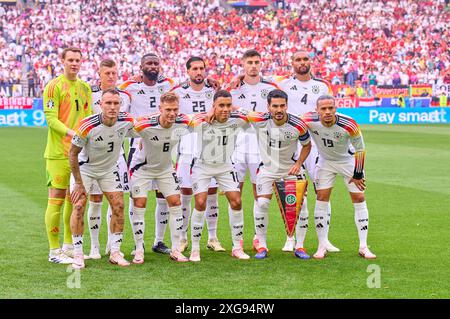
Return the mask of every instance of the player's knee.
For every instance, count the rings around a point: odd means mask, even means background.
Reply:
[[[146,199],[144,198],[134,198],[133,205],[134,207],[139,208],[145,208],[146,206]]]
[[[230,202],[230,207],[234,210],[241,210],[242,208],[242,203],[241,198],[237,197],[238,198],[231,199]]]
[[[268,210],[269,208],[270,203],[270,199],[262,197],[259,197],[257,202],[258,204],[259,209],[263,210],[264,211]]]
[[[121,200],[117,201],[115,204],[114,202],[115,209],[116,211],[123,212],[124,208],[124,204],[123,200]]]
[[[352,202],[355,203],[361,203],[365,201],[365,198],[364,193],[353,193],[351,194],[352,200]]]
[[[327,192],[323,192],[319,190],[317,192],[317,197],[315,198],[319,201],[323,201],[328,202],[330,197],[330,194]]]
[[[195,207],[197,211],[205,211],[206,209],[206,199],[196,199],[195,203]]]
[[[90,200],[91,202],[95,202],[97,203],[102,202],[102,195],[90,195]]]
[[[84,213],[84,209],[86,204],[86,200],[85,198],[81,198],[83,199],[79,199],[73,206],[73,209],[76,211],[83,211]]]
[[[172,207],[181,206],[181,200],[179,195],[173,195],[175,196],[170,196],[166,199],[169,207]]]

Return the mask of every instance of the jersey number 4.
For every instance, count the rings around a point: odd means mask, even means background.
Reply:
[[[303,104],[307,104],[307,99],[308,95],[306,94],[302,97],[301,101]]]

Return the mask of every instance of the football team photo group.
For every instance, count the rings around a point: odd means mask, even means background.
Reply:
[[[450,207],[450,125],[450,1],[374,0],[195,0],[134,1],[0,0],[0,210],[0,299],[175,299],[177,308],[156,302],[150,305],[176,313],[193,314],[193,305],[218,312],[217,300],[229,299],[231,305],[266,299],[263,306],[274,300],[275,310],[295,305],[279,299],[444,299],[450,297],[448,227]]]

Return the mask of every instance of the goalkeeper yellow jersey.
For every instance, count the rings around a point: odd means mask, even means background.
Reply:
[[[65,75],[61,75],[47,83],[45,88],[43,98],[43,107],[47,122],[48,128],[48,136],[46,149],[44,155],[45,159],[67,159],[71,143],[71,137],[67,135],[68,129],[77,130],[82,119],[92,114],[92,94],[90,86],[85,82],[78,78],[73,81],[69,80]]]

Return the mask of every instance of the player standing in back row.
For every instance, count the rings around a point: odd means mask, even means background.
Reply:
[[[215,93],[215,89],[205,81],[206,77],[206,67],[203,58],[193,56],[186,63],[186,67],[189,78],[189,81],[174,88],[173,92],[179,96],[180,100],[180,113],[189,114],[196,114],[210,111],[213,104],[213,97]],[[182,137],[179,144],[179,153],[176,166],[176,171],[180,181],[181,191],[181,199],[183,211],[183,229],[181,237],[180,247],[181,253],[188,247],[187,234],[191,212],[192,184],[191,174],[192,162],[197,150],[197,143],[196,134],[195,132]],[[213,177],[209,186],[205,213],[208,230],[208,238],[207,247],[215,251],[225,251],[217,237],[218,212],[217,183]]]
[[[366,187],[364,175],[365,145],[360,128],[352,118],[336,112],[335,99],[332,95],[322,95],[317,101],[317,112],[308,113],[302,118],[308,127],[315,142],[319,153],[319,159],[316,167],[315,184],[317,192],[317,197],[314,215],[319,244],[318,250],[313,257],[317,259],[323,259],[328,251],[326,235],[328,231],[327,212],[332,189],[337,175],[342,175],[348,190],[355,209],[355,222],[357,227],[359,239],[359,254],[365,259],[373,259],[377,257],[367,248],[368,218],[368,211],[364,194]],[[354,146],[355,152],[353,156],[349,151],[350,144]]]
[[[142,74],[142,82],[131,81],[127,81],[119,86],[120,89],[125,90],[131,94],[132,100],[129,111],[132,116],[136,118],[153,114],[159,112],[160,98],[163,94],[170,91],[174,86],[174,80],[160,75],[161,65],[160,59],[155,53],[150,53],[144,55],[141,59],[140,69]],[[157,204],[155,210],[155,238],[152,250],[159,253],[169,254],[170,250],[163,242],[165,230],[168,222],[169,210],[167,202],[164,198],[157,198]],[[132,138],[130,142],[130,148],[128,158],[128,166],[131,168],[132,163],[139,150],[138,146],[141,138]],[[132,219],[133,209],[133,201],[130,197],[129,205],[130,223]],[[137,231],[135,225],[132,223],[133,232]]]
[[[230,90],[233,101],[233,105],[247,111],[263,112],[267,112],[267,97],[270,91],[279,88],[276,84],[264,80],[260,75],[261,69],[261,56],[259,52],[255,50],[248,50],[243,55],[241,61],[244,71],[244,75],[238,88]],[[240,183],[240,190],[242,191],[247,171],[249,171],[250,178],[253,188],[254,203],[253,210],[255,213],[257,205],[256,176],[260,161],[259,151],[256,133],[254,129],[250,127],[249,129],[241,132],[238,136],[236,142],[236,147],[232,158]],[[258,242],[255,235],[253,248],[258,249]]]
[[[323,80],[313,77],[311,73],[311,60],[308,52],[304,51],[297,51],[292,57],[292,66],[294,74],[286,77],[276,78],[278,86],[289,96],[288,105],[288,112],[296,115],[300,117],[306,113],[314,111],[316,108],[317,99],[322,95],[332,93],[329,83]],[[296,238],[288,237],[282,251],[291,251],[295,249],[303,248],[305,238],[308,227],[308,214],[307,201],[305,201],[296,227]],[[317,148],[313,140],[310,154],[304,163],[304,166],[311,180],[315,181],[315,167],[318,155]],[[340,250],[333,246],[328,240],[328,232],[326,235],[326,247],[329,252],[337,252]],[[329,225],[331,214],[331,204],[327,216],[327,222]],[[305,254],[305,259],[308,259]]]

